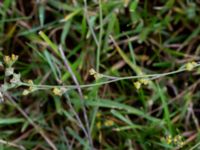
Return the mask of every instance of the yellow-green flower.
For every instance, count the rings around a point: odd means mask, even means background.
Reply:
[[[182,136],[181,135],[177,135],[174,137],[173,137],[170,135],[168,135],[165,139],[166,143],[172,145],[176,146],[181,147],[185,144],[184,143],[182,139]]]
[[[33,85],[33,80],[28,80],[27,83]]]
[[[171,134],[170,136],[169,134],[166,138],[166,142],[167,144],[171,144],[173,141]]]
[[[147,79],[141,79],[139,80],[135,82],[134,81],[134,85],[136,89],[140,89],[142,85],[148,85],[149,84],[149,80]]]
[[[11,60],[10,56],[6,56],[8,55],[4,56],[3,61],[4,59],[4,63],[8,65],[9,64]]]
[[[137,90],[141,88],[141,82],[137,81],[133,83],[135,84],[134,85]]]
[[[100,118],[102,114],[99,112],[96,114],[97,119],[98,118]]]
[[[104,123],[105,126],[108,127],[115,125],[114,124],[113,120],[106,120]]]
[[[18,61],[18,55],[13,54],[11,55],[11,59],[14,63],[17,59]]]
[[[90,76],[91,75],[95,75],[97,73],[92,67],[89,71]]]
[[[29,94],[30,92],[30,90],[25,89],[22,94],[23,95],[25,96]]]
[[[4,56],[3,60],[4,58],[4,63],[8,66],[10,67],[17,61],[18,57],[18,55],[12,54],[11,57],[6,55],[7,56]]]
[[[103,77],[103,75],[97,72],[92,68],[89,70],[89,74],[93,76],[94,76],[95,80],[97,80]]]
[[[96,73],[95,75],[94,73],[94,78],[97,80],[102,78],[104,76],[102,74]]]
[[[139,80],[141,84],[148,85],[149,81],[148,79],[141,79]]]
[[[99,130],[100,129],[102,125],[100,121],[98,122],[97,122],[96,126]]]
[[[61,89],[60,89],[56,87],[55,88],[54,87],[52,91],[54,95],[58,96],[62,96],[62,92]]]
[[[197,63],[193,61],[194,62],[190,62],[185,65],[186,70],[189,71],[193,70],[197,65]]]

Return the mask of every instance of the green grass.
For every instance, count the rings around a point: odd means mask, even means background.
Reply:
[[[0,150],[25,149],[52,149],[57,150],[92,149],[107,150],[142,149],[146,150],[153,149],[179,149],[192,150],[199,149],[199,121],[199,101],[200,97],[199,90],[199,72],[200,48],[199,43],[200,29],[199,25],[200,19],[200,2],[196,0],[170,0],[166,1],[130,0],[52,0],[27,2],[23,0],[5,0],[0,2],[0,42],[1,100],[5,100],[0,105]],[[6,65],[5,57],[13,54],[18,55],[18,59],[12,66]],[[14,68],[14,72],[8,73],[8,68]],[[89,75],[92,67],[94,70],[93,75]],[[191,67],[193,61],[198,63]],[[149,80],[146,86],[144,79]],[[134,87],[136,82],[140,88]],[[20,73],[20,81],[18,78]]]

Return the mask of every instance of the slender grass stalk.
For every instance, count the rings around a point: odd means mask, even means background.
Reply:
[[[60,50],[61,57],[63,60],[64,64],[66,68],[69,72],[73,80],[76,85],[78,92],[80,96],[80,100],[82,105],[83,114],[87,130],[88,134],[87,133],[88,139],[88,140],[90,144],[91,149],[95,149],[93,147],[93,143],[90,131],[89,122],[87,115],[87,112],[85,106],[83,94],[77,79],[72,70],[66,58],[63,50],[60,44],[59,48],[59,52]]]
[[[99,19],[100,25],[99,40],[99,44],[96,46],[98,46],[97,50],[96,63],[96,68],[97,72],[99,72],[100,64],[100,56],[102,44],[103,28],[103,21],[102,6],[102,2],[103,1],[99,0]],[[96,115],[98,111],[99,107],[97,106],[96,106],[93,111],[93,115],[91,120],[91,124],[90,131],[92,132],[94,125],[96,117]],[[96,101],[99,101],[98,94],[98,89],[96,92]]]
[[[100,62],[100,54],[102,43],[103,29],[103,19],[102,8],[102,4],[101,0],[99,0],[99,18],[100,26],[99,39],[97,51],[97,55],[96,58],[97,56],[96,61],[96,68],[97,72],[99,72]]]
[[[94,31],[90,23],[90,22],[87,9],[88,5],[87,7],[87,0],[84,0],[84,10],[86,18],[90,31],[97,46],[98,47],[99,47],[99,43],[96,36]]]

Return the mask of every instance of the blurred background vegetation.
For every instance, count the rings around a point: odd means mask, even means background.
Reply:
[[[4,73],[6,68],[2,58],[8,55],[14,54],[20,57],[14,65],[15,72],[20,73],[22,81],[32,80],[35,85],[50,85],[50,88],[39,89],[27,95],[22,95],[27,86],[21,86],[4,91],[4,102],[0,104],[0,149],[6,150],[21,149],[45,150],[50,149],[58,150],[67,149],[72,150],[76,149],[129,150],[170,149],[198,149],[200,145],[199,127],[200,115],[199,68],[189,72],[182,72],[152,80],[149,84],[138,89],[134,87],[135,80],[122,80],[108,84],[96,85],[81,89],[81,93],[75,89],[70,89],[60,96],[52,89],[53,85],[75,85],[74,76],[80,85],[94,84],[109,81],[103,78],[96,81],[89,71],[92,67],[98,72],[112,76],[123,77],[144,74],[162,74],[176,70],[186,63],[199,60],[200,48],[200,0],[194,0],[77,0],[0,0],[0,57],[2,61],[0,69],[1,85],[5,83],[5,77]],[[72,70],[73,74],[70,73],[69,68]],[[62,50],[64,57],[60,54]],[[67,66],[65,61],[69,62]]]

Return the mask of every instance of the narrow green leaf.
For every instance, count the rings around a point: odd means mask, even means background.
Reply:
[[[24,119],[20,118],[0,118],[0,125],[7,125],[20,123],[24,121]]]
[[[53,43],[46,34],[42,31],[40,31],[39,34],[42,38],[52,49],[52,51],[53,49],[55,53],[59,55],[58,56],[60,55],[57,47],[56,44]]]
[[[40,4],[39,9],[39,16],[40,26],[43,26],[44,25],[45,15],[45,6],[42,4]]]
[[[131,12],[135,12],[136,9],[138,5],[139,0],[133,0],[130,5],[130,10]]]

